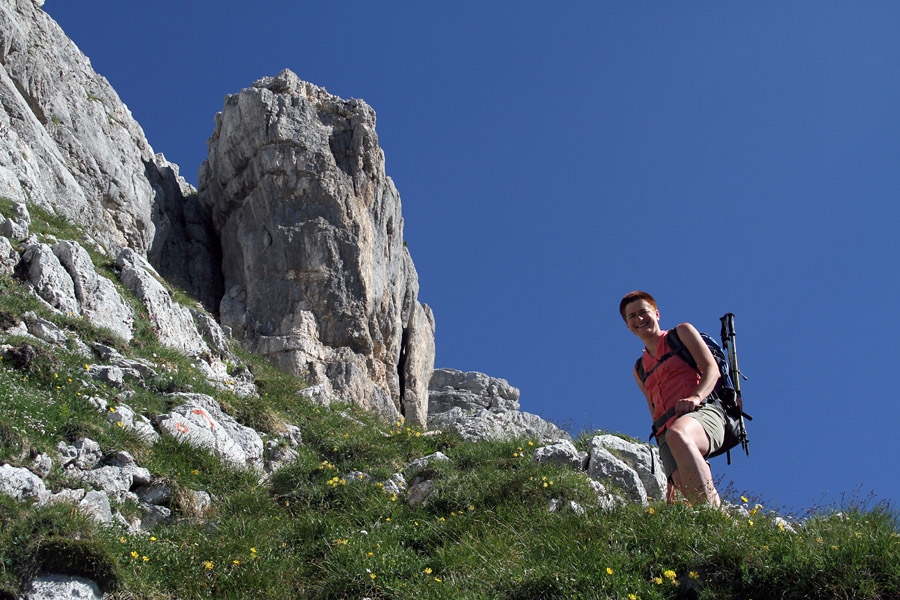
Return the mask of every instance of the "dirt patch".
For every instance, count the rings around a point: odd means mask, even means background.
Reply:
[[[23,342],[7,351],[6,357],[14,368],[31,373],[45,373],[58,370],[62,362],[45,349]]]

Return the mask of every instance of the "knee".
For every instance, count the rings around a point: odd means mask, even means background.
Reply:
[[[681,427],[674,425],[666,431],[666,440],[673,452],[677,452],[682,449],[689,448],[693,442],[693,437]]]

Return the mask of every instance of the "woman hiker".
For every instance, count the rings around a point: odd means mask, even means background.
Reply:
[[[713,390],[719,376],[719,371],[713,356],[695,328],[689,322],[675,326],[678,337],[694,359],[700,372],[676,355],[666,356],[671,351],[666,342],[668,331],[661,330],[659,324],[660,314],[655,299],[647,292],[635,291],[626,295],[620,302],[620,313],[630,331],[642,340],[645,348],[640,360],[645,377],[643,382],[636,363],[634,371],[635,380],[645,397],[654,421],[654,432],[657,437],[661,461],[668,480],[667,502],[675,502],[675,487],[694,505],[707,502],[714,506],[720,506],[719,495],[715,487],[706,457],[723,445],[725,418],[720,408],[710,403],[703,403]],[[674,408],[674,412],[670,418],[663,420],[663,416]]]

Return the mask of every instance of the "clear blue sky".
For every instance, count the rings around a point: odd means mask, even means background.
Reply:
[[[896,433],[900,420],[895,379],[900,357],[891,327],[897,311],[900,198],[900,2],[496,2],[296,2],[47,0],[45,7],[122,96],[156,150],[165,154],[193,184],[224,97],[285,68],[339,96],[363,98],[377,111],[379,140],[402,198],[406,239],[421,279],[420,299],[434,308],[437,324],[437,366],[486,372],[520,388],[522,409],[579,430],[594,426],[646,439],[650,416],[629,372],[642,347],[617,314],[618,300],[628,291],[645,288],[658,298],[664,328],[686,321],[717,335],[721,314],[735,312],[746,407],[751,415],[751,456],[714,460],[714,472],[768,506],[811,507],[854,496],[900,501]]]

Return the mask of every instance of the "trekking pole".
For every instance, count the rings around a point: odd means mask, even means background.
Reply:
[[[740,378],[747,379],[739,369],[737,360],[736,339],[733,313],[726,313],[720,320],[722,324],[721,335],[722,342],[727,351],[729,362],[729,368],[732,375],[732,382],[735,387],[736,398],[739,407],[740,435],[742,447],[749,457],[749,449],[747,436],[744,421],[744,415],[742,407],[740,384]]]

